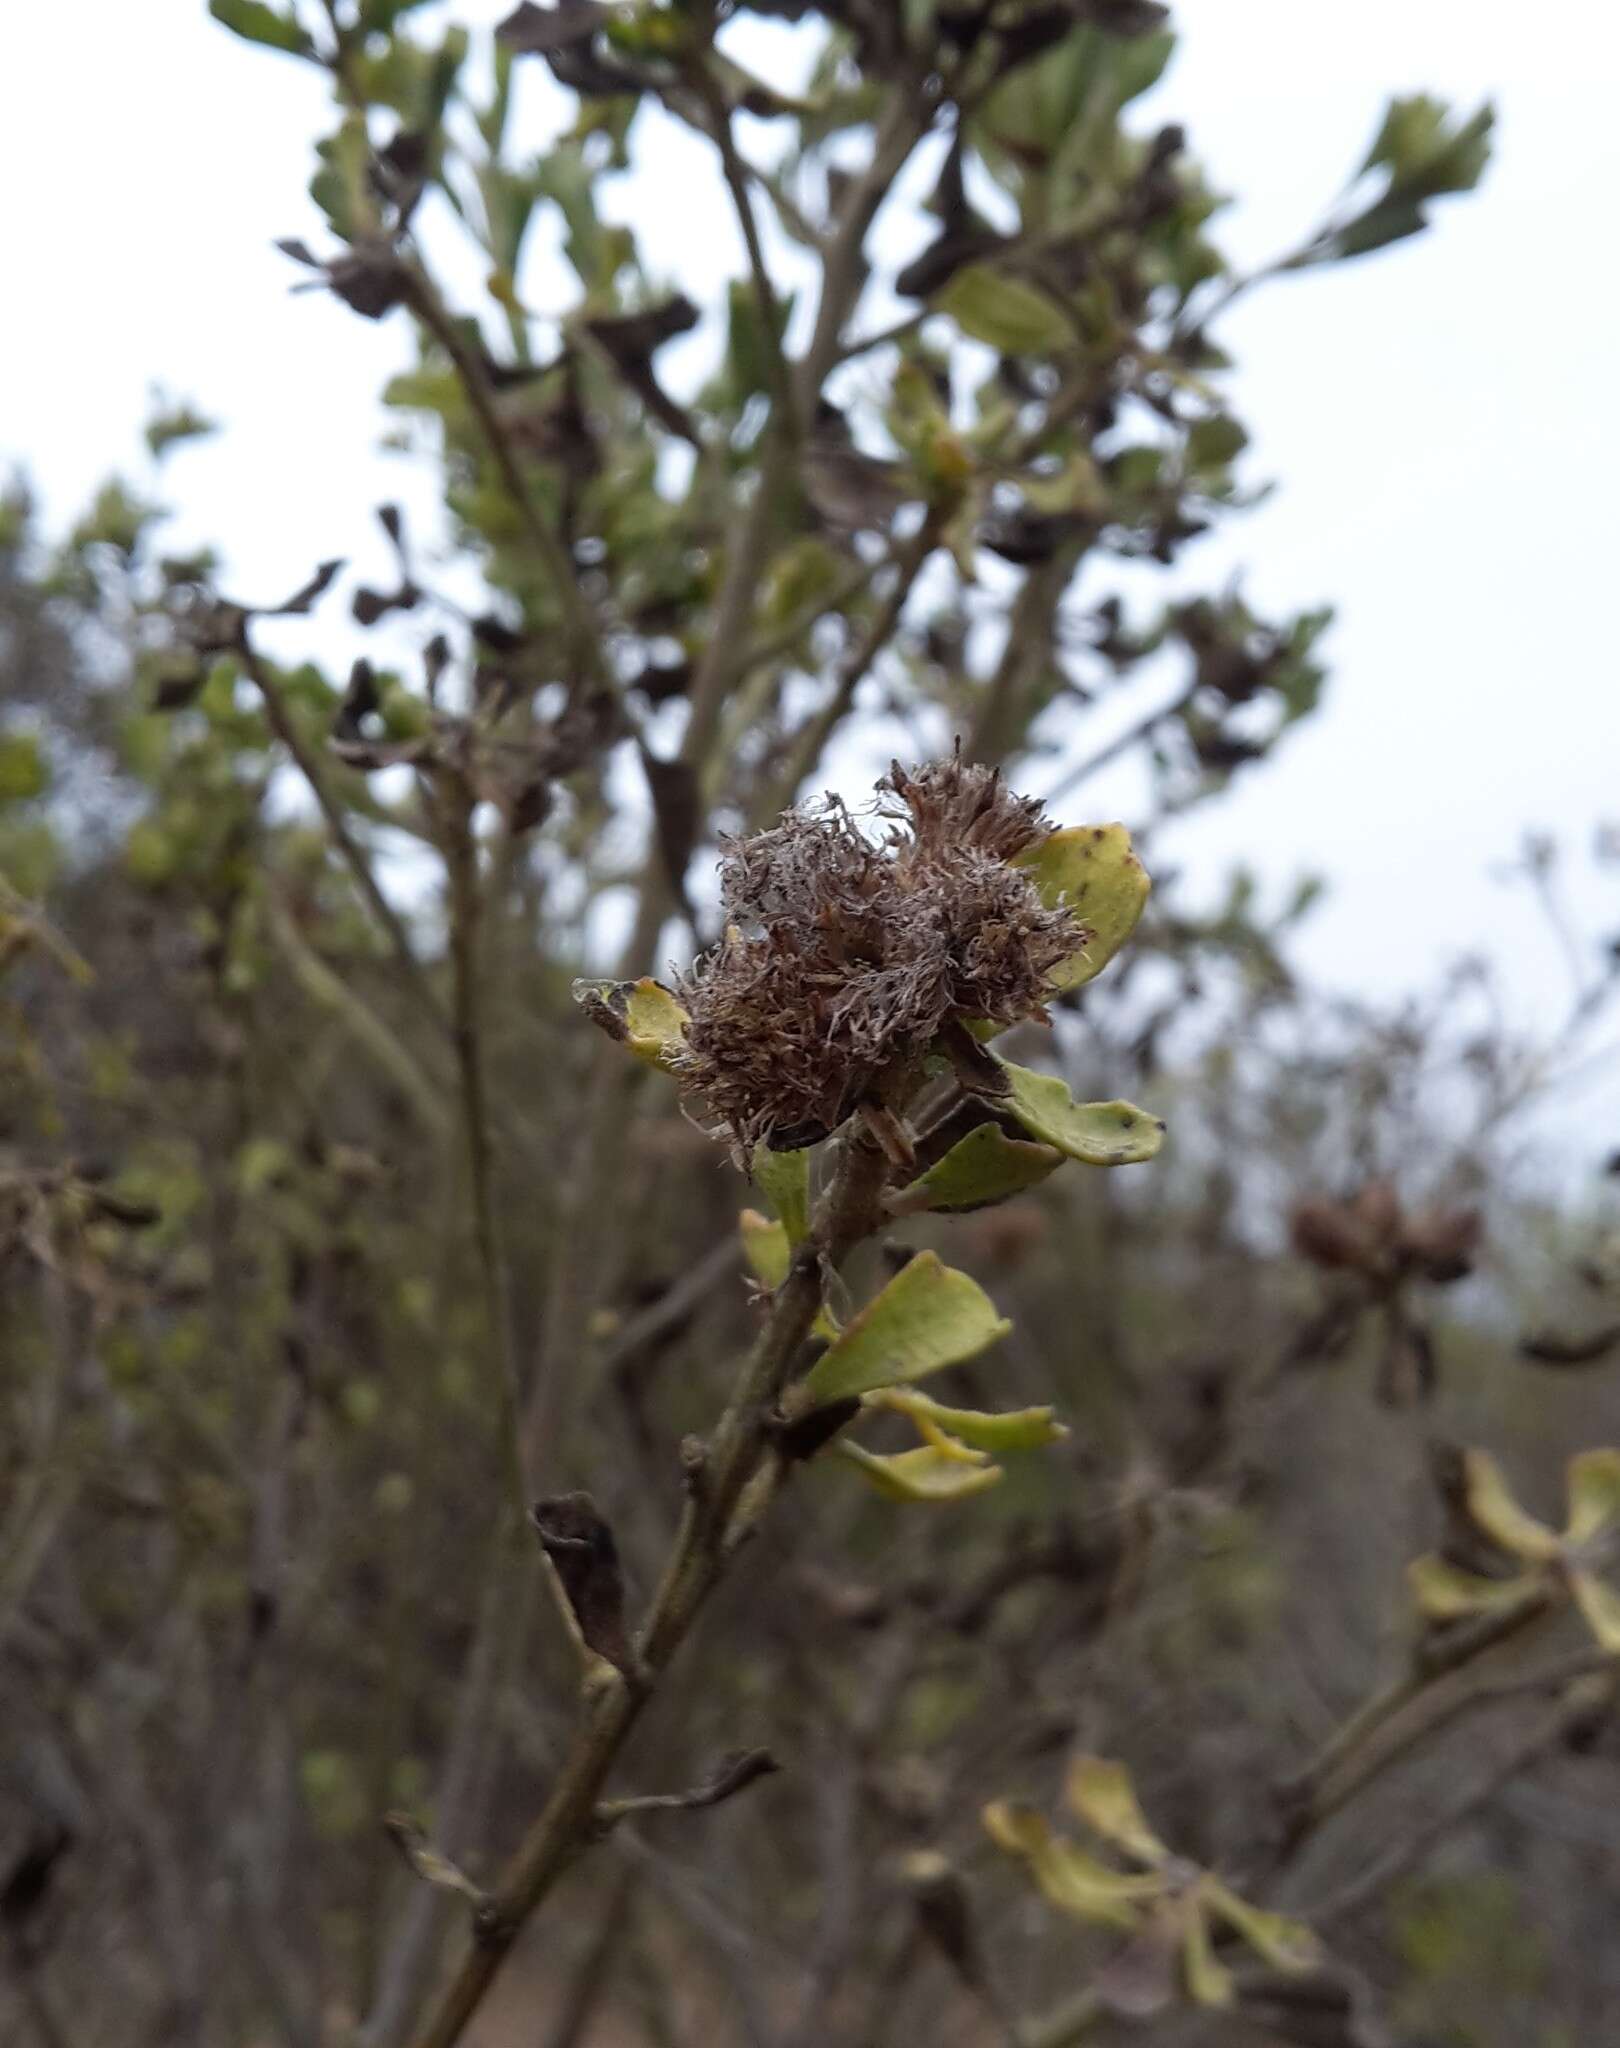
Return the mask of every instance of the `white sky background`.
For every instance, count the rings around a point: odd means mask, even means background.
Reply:
[[[1213,591],[1237,568],[1261,611],[1335,603],[1327,705],[1277,757],[1177,830],[1172,853],[1218,894],[1232,861],[1251,863],[1280,893],[1300,870],[1322,871],[1333,887],[1295,945],[1305,970],[1340,987],[1386,999],[1429,982],[1457,951],[1480,948],[1509,966],[1514,1020],[1549,1026],[1563,1013],[1570,978],[1528,895],[1494,875],[1529,826],[1568,840],[1574,900],[1592,934],[1620,926],[1620,871],[1594,867],[1593,828],[1620,815],[1620,705],[1613,579],[1620,305],[1614,196],[1619,167],[1620,13],[1590,0],[1558,10],[1552,35],[1515,0],[1373,0],[1325,9],[1291,0],[1183,0],[1181,48],[1166,79],[1135,111],[1142,127],[1180,119],[1216,187],[1238,196],[1216,231],[1240,265],[1293,245],[1314,223],[1365,147],[1386,94],[1428,88],[1469,110],[1488,93],[1498,101],[1497,155],[1481,193],[1439,206],[1431,233],[1364,261],[1279,282],[1233,310],[1218,331],[1238,362],[1232,401],[1254,434],[1246,480],[1277,479],[1273,499],[1185,557],[1181,580]],[[234,41],[192,0],[27,0],[7,10],[5,79],[0,84],[0,274],[6,281],[0,459],[27,467],[54,523],[67,521],[110,469],[147,482],[139,431],[154,380],[223,421],[218,440],[176,453],[158,488],[178,514],[173,541],[221,544],[240,594],[273,600],[330,554],[386,579],[387,555],[369,509],[387,496],[431,512],[433,479],[378,451],[381,384],[410,348],[401,320],[371,326],[319,294],[288,297],[298,272],[269,245],[276,235],[323,236],[305,193],[313,138],[330,124],[319,74]],[[624,195],[650,264],[698,296],[737,262],[733,237],[693,235],[695,179],[712,173],[695,141]],[[1584,1098],[1595,1147],[1615,1141],[1620,1068],[1610,1067]],[[1087,813],[1130,807],[1130,778],[1087,788]],[[508,11],[508,0],[457,0],[455,19],[485,25]],[[335,618],[300,627],[299,646],[329,650]]]

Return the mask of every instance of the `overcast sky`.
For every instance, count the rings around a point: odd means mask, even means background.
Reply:
[[[1469,108],[1489,93],[1499,104],[1498,154],[1481,194],[1440,207],[1434,232],[1366,261],[1281,282],[1234,310],[1220,332],[1239,363],[1234,402],[1254,432],[1249,479],[1276,478],[1272,500],[1188,557],[1188,579],[1213,589],[1238,567],[1259,609],[1336,603],[1328,705],[1276,762],[1180,830],[1174,854],[1216,888],[1230,861],[1245,859],[1281,887],[1302,868],[1324,872],[1333,891],[1298,944],[1304,966],[1339,985],[1386,997],[1434,979],[1447,957],[1478,947],[1511,966],[1515,1016],[1550,1023],[1567,1000],[1568,974],[1527,897],[1494,877],[1527,828],[1553,829],[1570,842],[1577,902],[1592,932],[1620,925],[1620,870],[1597,871],[1589,850],[1600,819],[1620,820],[1620,698],[1612,592],[1620,313],[1615,222],[1620,14],[1592,0],[1532,20],[1519,0],[1375,0],[1324,9],[1289,0],[1187,0],[1177,60],[1139,119],[1183,121],[1217,188],[1237,195],[1221,232],[1240,264],[1290,246],[1314,221],[1362,151],[1387,93],[1430,88]],[[288,297],[292,271],[271,240],[318,229],[304,192],[311,140],[329,119],[315,73],[236,43],[192,0],[72,6],[23,2],[9,10],[0,131],[6,300],[0,458],[27,466],[53,520],[65,520],[111,468],[143,480],[138,430],[155,380],[224,421],[218,441],[176,455],[162,482],[181,539],[221,544],[242,595],[281,595],[326,554],[367,560],[369,508],[385,496],[428,505],[430,483],[378,451],[380,383],[410,345],[401,322],[370,326],[320,295]],[[682,159],[673,154],[631,209],[659,225],[647,241],[669,274],[701,283],[732,251],[683,243]],[[488,24],[506,1],[459,0],[457,19]],[[1087,810],[1129,805],[1129,783],[1092,790]],[[1620,1122],[1613,1068],[1593,1110]]]

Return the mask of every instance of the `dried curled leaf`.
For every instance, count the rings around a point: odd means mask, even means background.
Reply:
[[[634,1678],[639,1670],[625,1625],[623,1583],[614,1534],[588,1493],[576,1492],[535,1502],[530,1517],[586,1658],[600,1659],[627,1678]]]

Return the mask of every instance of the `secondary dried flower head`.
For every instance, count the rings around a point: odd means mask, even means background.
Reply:
[[[753,837],[722,841],[722,897],[728,929],[722,944],[698,961],[677,990],[691,1017],[676,1070],[741,1145],[803,1146],[826,1136],[865,1099],[876,1100],[914,1076],[919,1061],[952,1022],[984,1019],[1003,1027],[1043,1013],[1049,975],[1087,936],[1069,911],[1045,908],[1027,876],[1007,863],[1050,831],[1038,803],[1007,790],[996,772],[957,759],[905,773],[897,763],[878,785],[877,815],[894,822],[882,843],[874,841],[836,800],[788,812],[777,826]]]

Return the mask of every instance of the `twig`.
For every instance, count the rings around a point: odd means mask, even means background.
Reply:
[[[595,1816],[597,1830],[605,1833],[626,1819],[653,1812],[703,1810],[722,1804],[763,1778],[780,1770],[781,1766],[767,1749],[755,1749],[736,1753],[722,1759],[709,1779],[681,1793],[640,1795],[598,1804]]]
[[[427,274],[417,267],[409,272],[409,303],[449,357],[527,535],[554,590],[578,672],[619,701],[621,695],[595,620],[580,590],[575,566],[565,545],[525,483],[512,443],[493,405],[485,372]]]
[[[564,1993],[561,2012],[546,2038],[546,2048],[574,2048],[584,2038],[608,1981],[610,1963],[629,1926],[632,1902],[637,1885],[637,1872],[627,1866],[616,1875],[596,1928]]]
[[[929,316],[932,309],[925,307],[870,334],[841,345],[835,359],[839,365],[886,346],[893,345],[919,329]]]
[[[757,639],[744,655],[738,673],[745,674],[771,663],[792,651],[801,639],[821,618],[841,611],[862,594],[885,565],[884,559],[857,563],[841,581],[803,606],[780,628]]]
[[[1539,1587],[1512,1605],[1418,1645],[1407,1669],[1353,1712],[1304,1768],[1283,1789],[1296,1814],[1287,1839],[1289,1853],[1341,1804],[1347,1795],[1332,1783],[1350,1773],[1354,1790],[1367,1775],[1355,1769],[1356,1760],[1386,1725],[1420,1698],[1436,1682],[1545,1617],[1550,1596]]]
[[[940,521],[931,511],[919,530],[896,555],[896,576],[875,617],[838,667],[829,701],[796,734],[788,765],[762,813],[755,815],[757,824],[792,802],[800,787],[816,767],[834,731],[850,709],[856,691],[895,634],[918,575],[937,543]]]
[[[1027,575],[1010,611],[1006,640],[995,671],[980,693],[978,709],[964,751],[970,759],[992,765],[1002,759],[1015,743],[1025,721],[1018,716],[1033,666],[1049,656],[1053,623],[1061,600],[1088,542],[1078,536],[1064,543],[1050,559]]]
[[[309,786],[334,843],[377,922],[388,938],[424,1006],[442,1026],[445,1016],[401,920],[380,887],[368,859],[353,836],[318,759],[296,727],[279,681],[249,642],[245,625],[237,649],[245,671],[261,696],[272,732],[288,751]]]
[[[1554,1710],[1540,1718],[1512,1747],[1458,1797],[1450,1801],[1342,1889],[1309,1910],[1308,1917],[1319,1924],[1348,1917],[1385,1896],[1390,1886],[1422,1859],[1446,1835],[1480,1811],[1520,1771],[1598,1713],[1612,1709],[1619,1680],[1612,1668],[1600,1674],[1583,1676],[1568,1686]]]
[[[1104,2007],[1095,1992],[1086,1989],[1044,2017],[1023,2023],[1018,2029],[1015,2037],[1019,2048],[1068,2048],[1083,2037],[1103,2015]]]
[[[915,79],[899,81],[876,133],[871,160],[849,189],[840,217],[826,245],[821,291],[812,337],[796,371],[797,396],[801,412],[808,417],[827,375],[837,361],[844,324],[853,310],[864,283],[864,246],[866,235],[889,190],[932,121],[934,108],[917,89]]]
[[[707,71],[696,69],[692,78],[708,113],[711,137],[717,148],[747,252],[754,295],[764,332],[763,338],[774,409],[790,439],[797,439],[797,424],[793,416],[793,393],[788,363],[782,347],[783,320],[777,294],[765,260],[748,183],[748,172],[735,146],[730,114]]]
[[[442,1140],[450,1133],[451,1121],[442,1094],[391,1027],[308,944],[284,905],[272,896],[266,909],[270,934],[299,984],[312,1000],[335,1016],[394,1084],[431,1137]]]
[[[1178,693],[1171,701],[1148,712],[1127,729],[1066,772],[1041,799],[1049,808],[1068,796],[1086,781],[1152,735],[1157,728],[1179,716],[1191,703],[1197,686],[1194,684]]]

